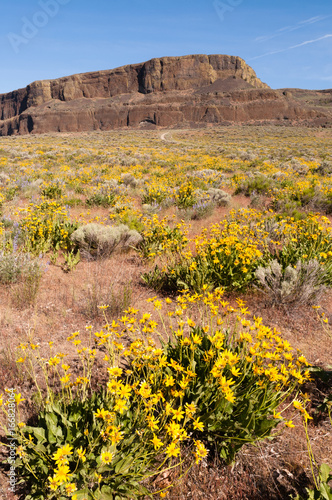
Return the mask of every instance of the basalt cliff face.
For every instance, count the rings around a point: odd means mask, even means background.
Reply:
[[[154,126],[196,126],[200,124],[226,124],[236,122],[247,122],[304,120],[323,124],[330,120],[329,109],[317,105],[317,99],[301,100],[297,92],[295,96],[289,91],[274,91],[258,79],[253,69],[239,57],[223,55],[193,55],[189,56],[153,59],[145,63],[125,66],[116,69],[75,75],[54,80],[37,81],[24,88],[0,96],[0,136],[15,134],[108,130],[121,127]]]

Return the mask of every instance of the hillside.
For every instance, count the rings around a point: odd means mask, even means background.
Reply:
[[[108,130],[124,127],[135,127],[158,126],[164,127],[218,124],[275,122],[280,123],[298,123],[327,125],[331,123],[331,109],[332,91],[303,91],[296,89],[272,90],[256,76],[254,70],[239,57],[224,55],[192,55],[180,57],[167,57],[109,70],[74,75],[53,80],[37,81],[22,89],[0,95],[0,136],[16,134]]]

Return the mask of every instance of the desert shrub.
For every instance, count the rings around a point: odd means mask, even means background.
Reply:
[[[40,178],[33,180],[28,180],[23,177],[23,179],[20,179],[16,181],[17,188],[22,191],[22,194],[27,198],[32,198],[36,195],[40,193],[41,187],[42,183],[43,185],[43,180]]]
[[[3,284],[15,283],[26,280],[38,280],[42,272],[40,259],[35,257],[28,253],[22,253],[14,251],[7,253],[3,251],[0,251],[0,282]]]
[[[99,206],[108,207],[114,205],[115,202],[117,197],[113,190],[110,187],[106,186],[102,186],[102,187],[95,191],[90,197],[86,199],[86,204],[89,206]]]
[[[144,214],[153,215],[157,214],[161,209],[161,206],[156,202],[154,202],[150,204],[143,204],[142,206],[142,210]]]
[[[231,200],[231,195],[220,189],[214,188],[210,188],[207,190],[207,194],[212,202],[221,207],[227,206],[230,204]]]
[[[125,184],[127,186],[134,188],[138,185],[138,181],[133,175],[128,172],[126,173],[121,174],[121,183]]]
[[[7,185],[10,181],[10,177],[4,172],[1,171],[0,174],[0,185],[3,186]]]
[[[250,162],[251,163],[255,162],[257,161],[257,157],[255,153],[249,150],[247,151],[240,151],[238,152],[238,156],[241,160]]]
[[[317,260],[311,260],[307,262],[298,261],[295,267],[287,266],[284,270],[277,260],[273,260],[267,267],[260,267],[255,271],[255,275],[263,291],[271,300],[275,304],[290,304],[298,305],[315,303],[322,295],[325,289],[324,284],[324,269]]]
[[[11,302],[13,306],[19,309],[22,309],[34,304],[36,300],[43,271],[43,267],[39,257],[37,258],[28,253],[22,253],[14,250],[9,252],[0,251],[0,284],[11,285],[10,292]]]
[[[290,162],[291,167],[295,173],[296,172],[298,175],[305,176],[309,171],[309,167],[298,160],[296,159],[292,159],[291,164]]]
[[[280,181],[285,181],[283,180],[287,179],[287,175],[286,172],[282,171],[279,171],[275,172],[272,176],[272,178]]]
[[[292,218],[297,221],[304,219],[307,217],[306,213],[300,211],[301,206],[300,202],[295,201],[290,199],[286,197],[287,198],[273,199],[272,206],[275,211],[280,213],[282,218]]]
[[[179,210],[179,214],[181,218],[188,220],[188,219],[193,220],[200,220],[210,216],[214,212],[215,204],[209,200],[198,200],[192,207],[184,209]]]
[[[108,186],[107,187],[112,190],[117,194],[120,194],[123,190],[123,186],[120,186],[118,180],[113,178],[114,179],[109,179],[104,181],[104,186]],[[105,171],[108,172],[108,170]]]
[[[11,229],[14,227],[14,221],[12,220],[10,216],[5,216],[1,218],[0,223],[2,227],[6,230]]]
[[[186,474],[181,465],[184,457],[189,464],[198,463],[208,455],[209,449],[230,463],[244,444],[257,442],[269,436],[279,422],[292,427],[291,421],[285,421],[277,410],[280,403],[308,378],[305,358],[294,352],[278,333],[263,325],[261,318],[246,319],[248,312],[241,301],[238,309],[230,308],[222,298],[222,292],[206,293],[204,286],[201,294],[183,294],[165,315],[160,315],[160,321],[152,321],[150,314],[129,308],[119,322],[108,323],[102,330],[89,335],[85,342],[77,331],[67,339],[76,347],[80,362],[74,379],[70,362],[65,364],[62,353],[55,353],[50,341],[50,354],[40,353],[40,346],[29,342],[18,347],[18,358],[35,382],[40,406],[36,422],[28,426],[21,422],[17,429],[17,468],[28,499],[40,500],[65,499],[75,493],[77,499],[133,499],[150,492],[142,486],[143,481],[171,469],[177,469],[180,475]],[[103,354],[103,373],[106,377],[105,386],[98,390],[93,390],[98,372],[94,367],[99,349]],[[41,368],[46,384],[44,391],[38,383],[37,366]],[[166,302],[151,299],[156,310],[168,307]],[[11,396],[19,406],[23,404],[21,395],[14,392]],[[193,308],[198,308],[200,321],[196,324],[192,318]],[[120,339],[125,334],[132,338],[126,349]],[[6,415],[7,410],[0,396],[0,406]],[[161,347],[152,339],[159,335]]]
[[[332,162],[330,161],[325,160],[315,169],[315,173],[317,173],[321,175],[331,175],[332,173]]]
[[[134,230],[130,230],[127,225],[111,226],[106,226],[95,223],[90,223],[80,227],[71,235],[72,242],[79,247],[82,257],[89,258],[104,258],[109,256],[117,249],[126,250],[137,245],[141,242],[142,238],[138,232]]]
[[[242,182],[235,190],[235,194],[239,194],[242,193],[246,196],[250,196],[253,194],[263,194],[267,195],[270,194],[274,186],[274,181],[270,178],[263,175],[259,175],[248,179]]]

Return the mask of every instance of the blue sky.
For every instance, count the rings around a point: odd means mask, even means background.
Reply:
[[[259,77],[273,88],[293,87],[319,89],[332,88],[332,0],[273,1],[265,0],[124,0],[120,1],[108,0],[15,0],[14,4],[4,1],[1,7],[0,30],[0,94],[25,86],[35,80],[50,79],[72,74],[111,68],[127,64],[141,62],[154,57],[183,55],[197,53],[238,55],[253,67]]]

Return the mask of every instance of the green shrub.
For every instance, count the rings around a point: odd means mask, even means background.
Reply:
[[[302,212],[298,209],[301,208],[301,203],[297,201],[286,198],[282,198],[280,199],[275,199],[272,203],[272,207],[275,211],[280,213],[280,218],[292,218],[296,221],[302,220],[306,218],[307,216],[306,212]]]
[[[72,247],[71,234],[78,228],[78,223],[70,221],[66,208],[55,201],[45,199],[36,204],[32,203],[25,210],[25,215],[20,222],[19,227],[21,231],[20,237],[24,242],[25,248],[29,251],[35,254],[45,253],[51,250],[57,250],[60,248],[66,251],[71,251]]]
[[[19,188],[16,186],[11,186],[7,188],[5,192],[6,200],[8,201],[12,201],[18,193],[19,192]]]
[[[165,188],[158,186],[151,186],[147,188],[146,188],[142,195],[142,204],[150,204],[148,205],[155,203],[161,204],[167,197],[169,193],[168,192]]]
[[[203,284],[209,285],[210,289],[221,287],[228,290],[244,290],[254,281],[254,273],[258,266],[268,258],[267,249],[261,233],[255,242],[252,238],[252,231],[249,225],[242,225],[240,221],[232,220],[211,226],[211,233],[208,237],[204,229],[202,236],[195,238],[196,253],[185,248],[175,256],[166,255],[167,261],[161,268],[157,267],[142,276],[144,282],[156,290],[174,292],[187,289],[199,292]],[[258,228],[258,232],[264,233],[263,229]]]
[[[78,207],[76,206],[84,205],[84,203],[80,198],[76,198],[72,197],[74,198],[64,198],[63,200],[64,204],[68,207]]]
[[[138,248],[138,250],[142,258],[146,259],[161,255],[167,252],[172,253],[180,252],[187,242],[186,233],[186,229],[184,228],[184,224],[180,223],[172,227],[166,218],[159,220],[158,216],[155,214],[150,218],[144,219],[145,229],[142,234],[143,239]]]
[[[86,200],[86,204],[89,206],[102,206],[106,208],[110,206],[113,206],[116,200],[117,196],[110,187],[101,187],[88,198]]]
[[[77,331],[66,340],[76,346],[79,364],[75,363],[75,375],[60,353],[55,353],[50,342],[50,356],[41,355],[39,346],[30,342],[20,345],[18,362],[22,363],[36,385],[40,407],[36,423],[29,425],[20,424],[17,430],[16,466],[28,500],[83,499],[111,500],[134,499],[149,493],[142,483],[152,477],[174,468],[182,477],[185,473],[181,464],[185,457],[191,466],[217,450],[221,458],[230,463],[245,443],[254,443],[268,437],[279,422],[289,425],[277,411],[278,405],[308,378],[308,372],[304,372],[307,362],[304,357],[294,353],[278,333],[264,326],[260,318],[246,319],[248,312],[241,301],[238,309],[231,308],[222,298],[222,292],[207,293],[202,286],[202,294],[182,294],[167,314],[161,314],[159,323],[151,319],[151,314],[129,309],[119,322],[108,323],[102,330],[89,335],[90,341],[83,343]],[[39,364],[46,384],[45,390],[41,389],[34,367]],[[99,348],[103,356],[104,369],[94,370],[94,366]],[[168,307],[166,302],[151,299],[156,310]],[[108,380],[102,388],[96,389],[99,373]],[[125,348],[120,339],[125,335],[130,337],[130,344]],[[192,308],[199,311],[199,322],[195,325]],[[161,347],[156,346],[153,336],[160,337]],[[21,394],[15,394],[16,403],[21,405]],[[6,406],[0,396],[0,407],[7,413]]]
[[[47,186],[42,189],[41,193],[43,197],[51,199],[57,199],[62,197],[63,191],[61,185],[57,182]]]
[[[255,177],[247,179],[239,185],[236,189],[235,194],[239,194],[242,193],[246,196],[250,196],[253,194],[264,194],[266,195],[271,194],[272,189],[275,183],[272,179],[264,175],[260,175]]]
[[[310,215],[306,219],[296,222],[284,221],[284,241],[282,247],[271,252],[273,257],[276,258],[284,270],[288,266],[294,266],[299,260],[303,261],[307,261],[315,259],[323,266],[324,272],[324,283],[328,286],[332,286],[332,244],[331,229],[329,222],[326,218]]]
[[[131,212],[131,211],[126,210],[119,214],[115,219],[118,223],[126,225],[131,230],[141,233],[144,231],[144,225],[141,219],[141,217],[136,214]]]
[[[184,209],[193,207],[197,201],[197,195],[196,190],[191,182],[187,182],[179,187],[176,193],[175,199],[177,207],[181,209]]]

